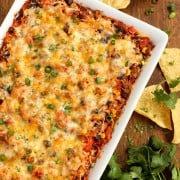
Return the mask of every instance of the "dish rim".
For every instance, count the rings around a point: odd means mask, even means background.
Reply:
[[[143,67],[141,72],[139,76],[134,85],[134,87],[121,115],[120,119],[116,123],[112,136],[111,140],[104,146],[102,150],[101,157],[97,159],[94,167],[90,171],[89,180],[98,180],[101,176],[107,165],[115,149],[118,144],[123,133],[128,123],[138,101],[147,83],[151,76],[168,41],[168,37],[166,33],[159,29],[145,22],[127,14],[111,7],[98,0],[75,0],[73,1],[81,4],[94,10],[102,10],[105,15],[119,20],[123,22],[127,25],[135,27],[138,31],[150,37],[150,38],[155,46],[152,52],[152,54],[145,66]],[[0,47],[8,29],[12,24],[14,18],[14,14],[19,11],[22,6],[27,0],[15,0],[11,7],[0,28]]]

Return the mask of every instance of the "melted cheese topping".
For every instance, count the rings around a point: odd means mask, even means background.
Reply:
[[[100,134],[102,139],[106,136],[105,130],[108,124],[105,120],[105,116],[110,110],[104,107],[115,97],[114,94],[120,95],[119,90],[115,89],[117,77],[129,75],[131,64],[141,64],[143,58],[141,53],[137,53],[137,48],[130,36],[120,37],[115,37],[115,27],[112,26],[111,19],[107,19],[101,16],[97,19],[88,16],[83,20],[72,15],[72,8],[68,7],[64,2],[59,2],[56,6],[48,5],[43,5],[43,7],[27,8],[24,11],[25,22],[15,27],[16,34],[7,44],[10,54],[8,59],[8,63],[2,62],[0,64],[1,75],[0,80],[0,98],[2,102],[0,105],[0,176],[7,180],[14,179],[53,179],[57,178],[58,180],[73,179],[78,171],[79,179],[87,176],[87,172],[90,167],[91,155],[94,156],[92,150],[85,150],[87,142],[86,138],[93,135]],[[74,12],[79,11],[79,7],[74,2],[73,7]],[[116,120],[120,117],[113,116]],[[93,113],[99,110],[99,114]]]

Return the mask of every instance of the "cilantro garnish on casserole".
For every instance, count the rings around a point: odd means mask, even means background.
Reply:
[[[88,179],[89,170],[100,155],[102,147],[110,140],[115,123],[119,118],[143,65],[149,58],[153,45],[148,37],[142,35],[132,27],[124,24],[123,22],[104,16],[102,12],[92,10],[70,1],[66,2],[62,0],[28,0],[23,6],[20,11],[16,14],[12,25],[7,32],[0,50],[0,169],[0,177],[7,179],[56,179],[61,180],[70,179]]]

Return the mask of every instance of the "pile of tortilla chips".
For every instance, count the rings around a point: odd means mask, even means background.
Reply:
[[[179,98],[177,102],[175,107],[176,108],[171,110],[161,102],[156,101],[152,92],[153,92],[157,89],[157,85],[153,85],[146,88],[145,89],[136,107],[135,111],[140,114],[150,119],[154,122],[159,126],[163,128],[166,128],[170,130],[174,130],[174,136],[172,142],[176,144],[180,143],[180,100]],[[180,49],[176,48],[166,48],[164,52],[160,59],[159,64],[165,78],[169,86],[171,92],[179,92],[180,90],[180,83],[178,83],[177,79],[180,79]],[[173,87],[172,82],[177,86]]]
[[[127,7],[130,3],[130,0],[100,0],[103,2],[117,9],[123,9]]]

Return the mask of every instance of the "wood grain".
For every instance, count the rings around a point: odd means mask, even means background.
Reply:
[[[14,1],[15,0],[0,0],[0,24],[1,24],[7,13],[9,9]]]
[[[146,22],[158,28],[163,29],[167,29],[171,31],[171,33],[169,37],[168,47],[175,47],[180,48],[180,35],[179,31],[180,25],[180,1],[178,0],[159,0],[157,4],[153,4],[152,5],[151,0],[131,0],[131,2],[130,6],[126,9],[123,11]],[[172,19],[170,19],[168,18],[169,12],[167,8],[169,4],[169,2],[174,2],[176,7],[176,18]],[[145,15],[145,10],[147,10],[151,7],[154,7],[155,11],[152,15],[148,16]]]
[[[167,7],[170,1],[168,0],[161,0],[156,4],[152,4],[150,0],[132,0],[130,5],[127,9],[123,10],[125,12],[144,21],[157,27],[161,29],[167,29],[171,31],[169,38],[168,47],[176,47],[180,48],[180,36],[179,31],[180,27],[179,22],[180,24],[180,0],[172,0],[176,5],[176,12],[177,16],[173,20],[168,18],[169,11],[168,13]],[[134,145],[139,145],[147,142],[151,135],[157,135],[161,139],[165,141],[170,143],[172,139],[173,135],[173,131],[169,131],[156,126],[155,124],[146,118],[134,112],[121,139],[117,147],[116,151],[118,155],[120,163],[125,167],[125,162],[127,158],[126,152],[129,145],[128,138],[132,140]],[[8,11],[13,1],[14,0],[0,0],[0,25]],[[148,84],[148,85],[153,84],[157,84],[164,78],[160,70],[159,66],[157,66]],[[151,7],[155,7],[155,11],[152,15],[148,16],[145,15],[145,11]],[[176,161],[180,163],[180,145],[177,145]]]
[[[176,7],[176,12],[177,16],[173,19],[168,18],[169,13],[167,7],[170,1],[165,0],[161,0],[156,4],[152,4],[150,0],[132,0],[130,5],[127,9],[123,10],[125,12],[146,22],[161,29],[167,29],[171,31],[168,42],[167,47],[175,47],[180,48],[180,36],[179,32],[180,26],[179,21],[180,23],[180,14],[178,10],[180,10],[180,0],[174,0]],[[152,122],[148,119],[134,112],[119,143],[116,150],[119,158],[119,162],[124,166],[127,158],[127,154],[126,152],[129,145],[128,139],[132,139],[134,145],[138,145],[146,143],[151,135],[156,135],[162,140],[166,142],[170,143],[173,137],[173,131],[171,131],[158,127]],[[157,66],[152,75],[150,81],[149,79],[148,85],[157,84],[163,80],[164,78],[159,66]],[[180,143],[177,147],[176,159],[178,163],[178,166],[180,166]],[[145,11],[151,7],[155,7],[155,11],[152,15],[148,16],[145,15]],[[137,133],[136,127],[138,124],[141,128]],[[153,130],[149,127],[156,126]],[[143,132],[143,134],[141,134],[141,129]]]

